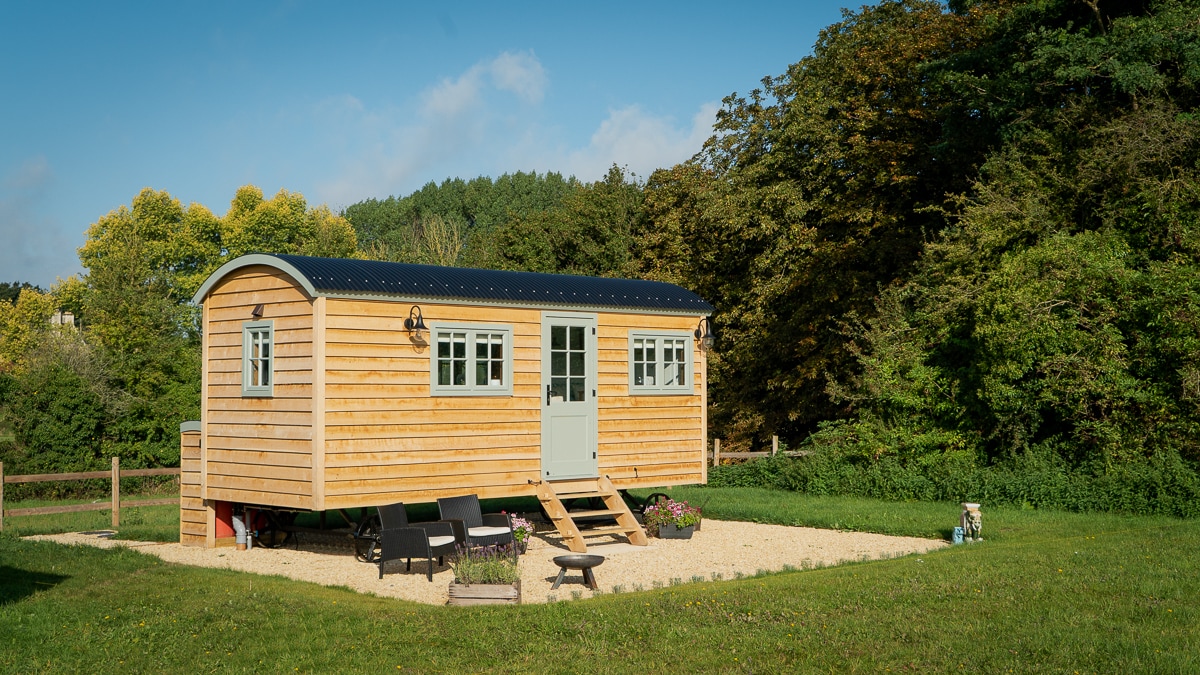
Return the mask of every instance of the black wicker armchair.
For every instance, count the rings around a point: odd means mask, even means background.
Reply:
[[[379,566],[379,579],[383,578],[385,562],[406,558],[406,571],[411,571],[411,558],[424,558],[428,560],[427,578],[432,582],[433,568],[433,558],[437,556],[439,565],[444,565],[444,556],[455,552],[456,544],[464,543],[465,539],[456,540],[453,525],[445,522],[417,523],[409,524],[403,502],[378,507],[380,522],[380,542],[377,562]]]
[[[455,536],[465,540],[468,545],[473,546],[511,545],[515,548],[511,519],[508,514],[483,514],[477,495],[473,494],[459,497],[441,498],[437,500],[441,520],[449,522],[454,528]]]

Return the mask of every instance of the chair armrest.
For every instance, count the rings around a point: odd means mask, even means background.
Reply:
[[[448,519],[437,522],[451,525],[453,535],[456,542],[464,544],[467,540],[467,529],[465,523],[462,519]]]
[[[414,523],[411,525],[424,529],[428,536],[453,536],[457,537],[452,523],[445,521],[428,522]]]
[[[484,526],[493,527],[505,527],[511,530],[512,527],[510,514],[482,514],[482,521]]]

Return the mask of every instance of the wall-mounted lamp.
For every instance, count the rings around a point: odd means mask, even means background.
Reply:
[[[264,305],[261,303],[255,306],[252,311],[252,317],[255,319],[259,319],[263,316],[264,312]]]
[[[419,306],[414,305],[410,311],[410,316],[404,320],[404,326],[412,335],[415,340],[420,341],[422,338],[422,332],[428,329],[424,322],[422,312]]]
[[[712,329],[711,319],[703,316],[700,320],[694,333],[695,338],[700,342],[701,349],[704,351],[710,351],[713,347],[715,340],[715,335]]]

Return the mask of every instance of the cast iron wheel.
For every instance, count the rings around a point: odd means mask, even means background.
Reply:
[[[653,493],[647,497],[641,508],[641,512],[644,514],[647,507],[656,504],[660,502],[664,502],[670,499],[669,495],[662,493]]]
[[[365,518],[358,526],[354,534],[355,557],[358,561],[371,563],[376,561],[379,555],[381,523],[378,514]]]
[[[288,529],[294,521],[296,514],[288,512],[260,511],[266,519],[266,524],[255,532],[256,545],[266,548],[277,548],[290,542],[294,534]]]

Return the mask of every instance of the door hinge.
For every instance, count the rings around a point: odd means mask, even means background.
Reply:
[[[596,336],[597,330],[595,327],[592,327],[591,330],[592,334]]]
[[[593,459],[595,459],[597,458],[597,454],[594,450],[593,455]]]

